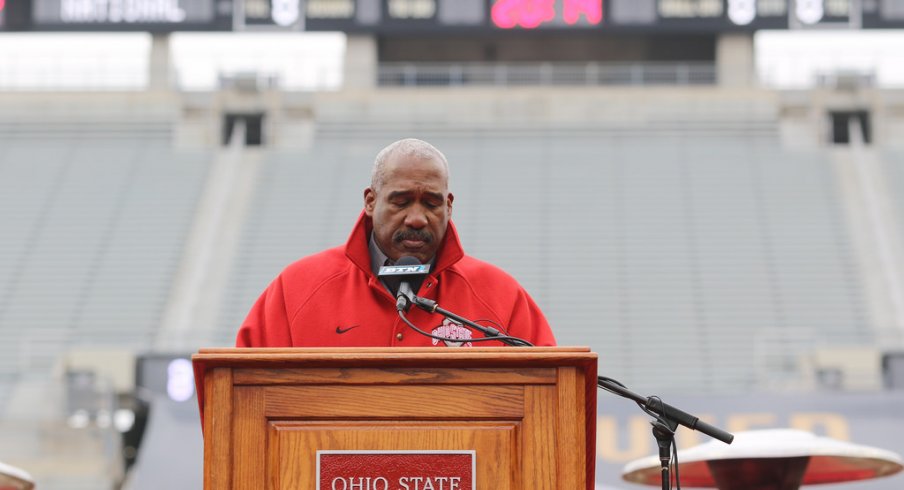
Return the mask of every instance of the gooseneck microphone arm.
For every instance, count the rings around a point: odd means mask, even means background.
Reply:
[[[646,411],[650,412],[654,415],[670,419],[692,430],[696,430],[730,445],[734,437],[731,433],[724,431],[701,420],[695,416],[664,403],[657,397],[644,397],[631,391],[611,378],[598,377],[598,387],[615,394],[635,401]]]
[[[533,347],[528,341],[501,333],[498,329],[479,324],[442,308],[434,301],[418,297],[415,293],[420,286],[421,282],[430,269],[430,264],[421,264],[417,258],[410,256],[401,256],[394,265],[381,267],[378,276],[389,282],[398,284],[396,295],[396,308],[400,317],[406,324],[417,332],[433,339],[458,344],[465,342],[499,341],[511,346],[518,346]],[[436,313],[484,334],[483,338],[457,339],[443,337],[427,333],[408,320],[406,313],[412,304],[431,313]]]
[[[507,343],[512,340],[517,341],[522,341],[514,337],[505,336],[489,337],[483,337],[464,339],[459,339],[440,336],[429,333],[414,325],[407,317],[404,309],[399,309],[398,313],[403,322],[418,333],[429,338],[457,344],[461,344],[465,342],[471,342],[498,341]],[[509,345],[522,346],[524,344],[511,344]]]
[[[431,300],[412,295],[410,299],[414,305],[430,313],[437,313],[456,322],[460,323],[480,332],[484,334],[488,340],[498,340],[508,345],[518,347],[533,347],[533,344],[523,339],[506,335],[495,328],[478,324],[468,319],[440,307],[436,301]],[[469,339],[470,342],[476,339]]]

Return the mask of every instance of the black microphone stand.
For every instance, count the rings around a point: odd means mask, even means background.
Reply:
[[[482,333],[488,338],[494,338],[498,337],[499,341],[511,346],[518,347],[532,347],[533,345],[525,340],[503,334],[498,329],[491,327],[478,324],[470,320],[440,307],[436,301],[422,298],[412,294],[410,298],[404,295],[400,295],[397,304],[397,308],[407,310],[409,304],[413,304],[426,311],[433,313],[437,313],[445,317],[470,327]],[[402,304],[403,299],[406,303]]]
[[[679,424],[693,430],[699,431],[727,444],[731,444],[734,438],[732,434],[704,422],[697,417],[667,404],[657,397],[644,397],[631,391],[616,381],[603,377],[598,377],[598,387],[615,394],[634,401],[648,414],[655,417],[655,421],[651,422],[653,435],[657,442],[661,471],[662,490],[669,490],[671,485],[670,469],[671,449],[674,444],[674,436]]]

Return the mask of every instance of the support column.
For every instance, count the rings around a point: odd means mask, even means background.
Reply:
[[[153,91],[166,91],[172,89],[171,78],[172,72],[170,58],[169,33],[154,33],[152,36],[151,47],[149,59],[149,71],[148,90]]]
[[[716,47],[716,62],[718,85],[726,87],[750,87],[757,84],[753,40],[753,33],[726,33],[718,36]]]
[[[367,89],[375,87],[377,83],[378,53],[376,37],[371,35],[356,35],[348,34],[347,39],[343,71],[344,79],[343,84],[345,89]]]

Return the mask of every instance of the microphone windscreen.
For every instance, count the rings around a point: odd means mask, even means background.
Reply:
[[[421,265],[421,263],[416,257],[410,256],[403,256],[398,259],[394,265],[399,266],[406,266]]]

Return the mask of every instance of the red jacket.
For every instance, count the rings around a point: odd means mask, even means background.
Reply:
[[[239,331],[236,342],[236,347],[279,347],[444,346],[442,342],[418,334],[401,321],[395,308],[395,300],[372,272],[368,244],[373,223],[362,213],[345,246],[336,247],[302,259],[288,266],[267,288],[254,305]],[[436,301],[445,309],[481,324],[488,324],[480,320],[491,320],[511,334],[539,346],[555,346],[555,339],[543,314],[528,294],[513,278],[497,267],[465,255],[454,226],[450,220],[443,243],[438,252],[434,267],[417,294]],[[409,320],[426,332],[445,337],[468,339],[470,331],[435,314],[412,308],[408,314]],[[477,346],[503,345],[496,341],[472,343]],[[473,338],[484,337],[475,331]]]

